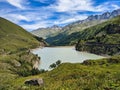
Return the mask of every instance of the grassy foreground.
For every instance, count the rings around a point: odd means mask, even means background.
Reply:
[[[15,88],[19,90],[120,90],[120,69],[119,71],[120,65],[120,56],[115,56],[107,59],[94,60],[90,60],[84,61],[84,62],[80,64],[80,63],[73,64],[69,63],[64,63],[59,66],[53,70],[39,75],[26,77],[16,77],[15,81],[14,78],[12,84],[11,82],[12,88],[8,88],[11,90]],[[44,86],[28,86],[24,84],[24,81],[33,78],[43,78],[44,80]]]

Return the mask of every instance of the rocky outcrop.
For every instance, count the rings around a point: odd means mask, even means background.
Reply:
[[[39,59],[35,61],[34,60],[33,69],[38,69],[40,64],[40,60]]]
[[[36,78],[38,79],[33,79],[25,81],[24,83],[27,85],[29,85],[40,86],[44,84],[44,82],[42,78]]]
[[[106,12],[100,15],[94,15],[88,16],[88,18],[84,20],[80,20],[76,22],[72,23],[73,24],[80,24],[85,23],[90,21],[99,20],[105,20],[116,17],[116,16],[120,15],[120,9],[116,9],[118,10],[114,10],[113,12]]]

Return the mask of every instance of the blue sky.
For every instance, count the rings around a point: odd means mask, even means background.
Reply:
[[[63,26],[70,23],[75,21],[80,20],[87,18],[87,16],[94,14],[99,14],[103,13],[107,11],[111,11],[120,8],[120,0],[0,0],[0,16],[5,18],[21,26],[27,30],[29,31],[44,27],[49,27],[53,25],[58,25]]]

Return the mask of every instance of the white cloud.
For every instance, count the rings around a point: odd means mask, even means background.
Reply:
[[[45,6],[39,7],[32,6],[32,2],[31,4],[27,4],[30,3],[30,0],[0,0],[0,2],[6,2],[18,8],[8,8],[10,7],[2,8],[0,10],[0,16],[2,16],[7,19],[13,21],[13,22],[22,26],[26,29],[29,30],[33,30],[42,27],[46,27],[51,26],[55,24],[59,25],[63,25],[83,19],[88,18],[86,17],[90,15],[91,14],[85,11],[88,11],[93,12],[93,14],[95,14],[102,13],[106,11],[111,11],[120,8],[120,6],[118,6],[118,3],[112,2],[108,2],[102,3],[99,5],[94,2],[96,0],[57,0],[49,6]],[[41,2],[44,3],[48,3],[49,0],[36,0],[34,1],[40,1],[37,3]],[[28,22],[28,23],[21,22],[21,20],[24,20]],[[84,15],[83,13],[79,14],[81,13],[79,12],[84,12]],[[29,6],[26,6],[27,5]]]
[[[22,9],[26,8],[21,4],[24,4],[25,0],[7,0],[8,3],[18,8]]]
[[[103,12],[107,11],[111,11],[117,9],[119,9],[120,7],[116,4],[112,2],[106,2],[100,5],[95,7],[96,10],[93,10],[96,11],[97,10],[98,11],[103,13]]]
[[[49,26],[50,25],[46,23],[48,22],[40,21],[42,22],[38,22],[34,24],[29,24],[19,25],[26,29],[30,31],[35,30],[39,28],[44,28]]]
[[[31,21],[30,18],[20,14],[6,14],[8,15],[4,15],[4,19],[5,18],[15,23],[19,23],[21,20],[30,21]]]
[[[55,8],[57,10],[55,11],[61,12],[65,12],[78,11],[88,11],[93,10],[93,4],[92,0],[57,0],[59,1],[55,4],[51,6],[51,8]]]
[[[29,17],[24,16],[19,14],[11,14],[11,16],[14,20],[19,22],[19,21],[23,20],[28,21],[30,21]]]
[[[82,15],[77,14],[70,16],[66,17],[60,16],[62,17],[58,20],[53,23],[55,24],[59,24],[57,25],[62,24],[66,24],[74,22],[78,20],[82,20],[87,18],[88,15]]]
[[[113,4],[112,3],[112,7],[115,9],[119,9],[120,7],[120,6]]]
[[[112,3],[114,2],[107,2],[103,3],[100,5],[95,6],[95,4],[94,0],[58,0],[57,2],[49,7],[50,8],[54,9],[58,12],[71,12],[86,11],[99,12],[111,10],[120,8],[118,5],[114,4]]]

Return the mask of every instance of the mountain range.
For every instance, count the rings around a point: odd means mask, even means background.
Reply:
[[[46,38],[58,33],[62,30],[62,29],[63,28],[56,25],[51,26],[53,27],[41,28],[40,28],[31,32],[33,34],[39,37],[41,37],[45,39],[46,39]]]
[[[31,53],[31,49],[36,48],[39,46],[45,46],[45,41],[41,38],[33,35],[28,32],[21,27],[5,19],[0,17],[0,90],[120,90],[120,69],[119,71],[120,65],[120,17],[118,14],[114,14],[113,17],[109,16],[109,19],[98,20],[94,20],[88,19],[91,21],[84,22],[80,21],[73,23],[70,25],[66,26],[61,29],[61,27],[55,26],[47,28],[47,30],[51,29],[52,30],[56,30],[61,32],[52,34],[52,37],[49,37],[45,40],[48,41],[51,46],[64,45],[75,45],[75,49],[79,51],[85,51],[94,53],[99,54],[116,55],[114,56],[98,60],[87,60],[82,63],[63,63],[61,64],[57,67],[50,71],[39,70],[37,69],[40,64],[39,59],[40,61],[40,57]],[[36,84],[36,80],[38,81],[40,80],[41,85]],[[29,85],[28,85],[24,82],[28,82],[29,80]],[[69,58],[69,53],[68,56]]]
[[[74,23],[80,23],[78,24],[84,23],[95,20],[103,20],[110,19],[116,16],[120,15],[120,9],[116,9],[118,10],[115,10],[111,12],[106,12],[100,15],[94,15],[88,16],[88,18],[84,20],[80,20]]]
[[[101,23],[106,21],[107,20],[119,15],[120,15],[120,9],[116,9],[118,10],[115,10],[111,12],[106,12],[100,15],[95,15],[87,16],[89,17],[83,20],[79,20],[75,22],[69,24],[63,27],[60,27],[55,25],[51,27],[45,28],[40,28],[36,30],[33,30],[31,33],[37,36],[45,38],[45,39],[51,37],[59,35],[64,33],[66,35],[70,34],[74,32],[80,31],[87,28]]]

